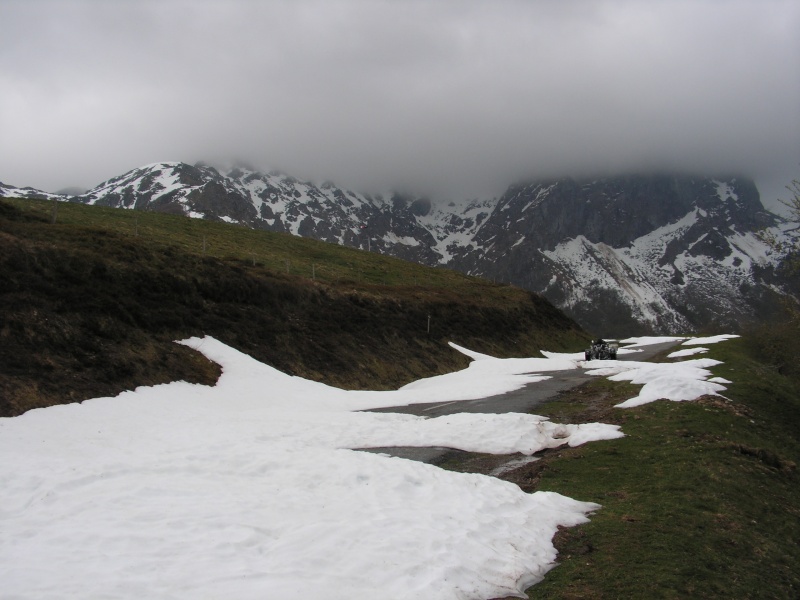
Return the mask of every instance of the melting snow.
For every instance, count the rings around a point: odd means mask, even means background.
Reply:
[[[691,338],[683,342],[683,346],[690,346],[706,344],[713,344],[730,339],[734,339],[741,336],[736,335],[726,334],[708,337]]]
[[[673,352],[668,355],[668,358],[678,358],[700,354],[706,353],[709,349],[702,347],[697,347],[693,348],[689,348]]]
[[[593,361],[589,364],[599,366],[588,373],[592,375],[605,376],[614,381],[629,381],[634,384],[643,385],[638,395],[615,406],[622,408],[630,408],[662,399],[677,401],[685,401],[694,400],[704,395],[719,395],[718,392],[725,390],[723,383],[731,383],[721,378],[712,377],[709,368],[722,363],[713,359],[695,359],[676,363],[651,363],[627,361]],[[683,346],[698,346],[702,344],[713,344],[740,336],[727,335],[699,338],[691,338],[683,342]],[[622,341],[634,345],[644,345],[658,343],[662,341],[677,341],[684,338],[632,338]],[[708,350],[704,348],[694,348],[672,353],[669,357],[681,357]]]
[[[697,359],[678,363],[627,363],[614,374],[603,373],[612,381],[629,381],[643,386],[637,396],[617,405],[621,408],[634,407],[661,399],[676,401],[694,400],[704,395],[718,395],[718,392],[726,389],[722,384],[706,381],[712,374],[706,369],[722,363],[712,359]]]
[[[399,236],[392,232],[387,233],[389,234],[384,235],[383,239],[386,243],[393,244],[400,244],[410,246],[418,246],[420,245],[419,241],[414,238],[410,236]]]
[[[159,171],[158,178],[153,182],[161,188],[157,196],[163,196],[168,194],[177,190],[183,190],[183,196],[188,191],[185,185],[181,182],[179,177],[175,173],[175,167],[167,164],[158,164],[152,166],[153,170]]]
[[[295,598],[323,593],[332,599],[389,598],[474,599],[518,595],[554,565],[556,554],[551,541],[558,527],[582,524],[599,505],[548,492],[524,493],[516,486],[489,476],[449,472],[423,463],[351,450],[394,445],[444,446],[479,452],[532,454],[538,450],[623,436],[618,426],[595,423],[576,425],[552,423],[545,418],[526,414],[457,414],[429,419],[405,414],[360,412],[366,409],[422,402],[454,401],[496,395],[546,378],[545,372],[579,368],[582,355],[547,353],[545,358],[499,359],[455,346],[474,360],[464,371],[425,379],[391,392],[347,391],[284,374],[209,338],[182,341],[220,364],[224,372],[214,387],[177,382],[69,405],[51,407],[0,420],[0,581],[8,598]],[[660,365],[638,362],[599,361],[595,373],[643,384],[642,393],[623,407],[662,397],[683,399],[724,389],[722,378],[708,379],[708,368],[718,362],[707,359]],[[640,345],[667,338],[638,338],[627,342]],[[731,337],[699,338],[706,344]]]

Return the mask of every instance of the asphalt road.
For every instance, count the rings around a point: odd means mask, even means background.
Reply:
[[[501,395],[473,400],[454,401],[437,404],[414,404],[406,406],[377,409],[370,412],[383,412],[412,414],[420,416],[435,417],[449,414],[465,412],[498,414],[511,412],[530,413],[537,406],[555,397],[561,392],[575,387],[590,380],[592,376],[586,374],[587,369],[570,371],[558,371],[541,374],[550,375],[550,379],[530,384],[518,390]],[[437,447],[386,447],[364,449],[367,451],[384,453],[403,458],[434,464],[440,463],[454,453],[460,452],[449,448]],[[619,360],[645,361],[678,343],[677,341],[641,347],[641,352],[619,355]]]

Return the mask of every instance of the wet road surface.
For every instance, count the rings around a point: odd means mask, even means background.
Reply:
[[[497,414],[513,412],[526,413],[533,412],[535,407],[555,397],[561,392],[578,386],[594,378],[586,373],[587,369],[564,371],[542,372],[543,375],[550,375],[550,379],[530,384],[518,390],[501,395],[472,400],[453,401],[436,404],[414,404],[406,406],[377,409],[369,412],[381,412],[411,414],[420,416],[433,417],[465,412]],[[385,447],[364,449],[368,451],[382,453],[432,464],[437,464],[462,451],[439,447]],[[641,347],[641,352],[618,355],[619,360],[647,361],[659,353],[676,345],[681,342],[669,342]]]

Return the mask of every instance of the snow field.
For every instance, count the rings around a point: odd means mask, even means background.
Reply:
[[[521,414],[458,414],[429,419],[404,414],[359,412],[366,409],[422,402],[445,402],[500,394],[546,378],[541,372],[579,368],[581,355],[546,354],[546,358],[500,360],[456,347],[474,359],[464,371],[421,380],[394,392],[352,392],[285,375],[210,338],[182,341],[222,365],[223,373],[215,387],[177,382],[84,402],[30,411],[20,417],[0,419],[0,576],[4,598],[268,598],[282,599],[322,593],[333,599],[387,598],[478,599],[515,595],[542,578],[557,558],[551,540],[558,527],[580,524],[599,506],[549,492],[523,493],[517,486],[488,476],[448,472],[433,466],[352,449],[391,446],[443,446],[478,452],[531,454],[542,449],[621,437],[620,427],[596,423],[577,425],[552,423],[541,416]],[[713,360],[703,359],[661,366],[638,362],[599,361],[602,374],[652,386],[646,396],[689,395],[687,380],[721,389],[723,381],[705,380]]]
[[[696,354],[702,354],[707,352],[709,348],[699,347],[693,348],[688,348],[670,353],[667,357],[670,358],[682,358],[688,356],[692,356]]]
[[[727,388],[721,384],[730,382],[721,378],[713,377],[708,368],[722,363],[713,359],[694,359],[675,363],[653,363],[629,361],[592,361],[591,365],[599,367],[588,371],[589,375],[607,376],[611,381],[626,381],[643,386],[637,396],[615,406],[621,408],[628,408],[642,405],[661,399],[676,401],[685,401],[694,400],[704,395],[718,395]],[[678,358],[706,352],[707,348],[700,347],[701,344],[712,344],[740,336],[726,335],[699,338],[649,337],[629,338],[621,342],[629,344],[628,349],[639,346],[671,341],[684,340],[682,345],[691,347],[668,354],[669,358]]]

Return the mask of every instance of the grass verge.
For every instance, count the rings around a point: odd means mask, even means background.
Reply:
[[[621,424],[627,437],[559,451],[507,476],[527,490],[547,490],[602,504],[586,526],[561,530],[556,539],[561,564],[528,592],[530,598],[797,598],[800,593],[800,484],[796,468],[800,455],[797,433],[800,426],[800,385],[766,366],[745,338],[714,345],[709,355],[725,362],[713,372],[734,382],[725,393],[728,400],[712,396],[685,403],[661,401],[631,409],[615,409],[612,405],[634,395],[630,386],[603,381],[594,382],[542,407],[541,412],[556,421],[573,422],[596,420]]]
[[[723,397],[705,397],[693,402],[660,401],[632,409],[616,409],[613,405],[636,395],[639,386],[600,379],[566,392],[535,411],[562,423],[601,422],[620,424],[627,437],[541,453],[541,459],[500,476],[529,492],[544,490],[603,505],[584,526],[561,529],[555,538],[559,564],[527,592],[530,598],[567,599],[635,598],[797,598],[800,594],[800,484],[796,466],[800,459],[800,386],[797,380],[783,375],[758,351],[764,341],[744,338],[711,346],[709,356],[725,362],[713,369],[715,374],[732,381]],[[499,460],[472,454],[443,467],[456,470],[486,472]]]

